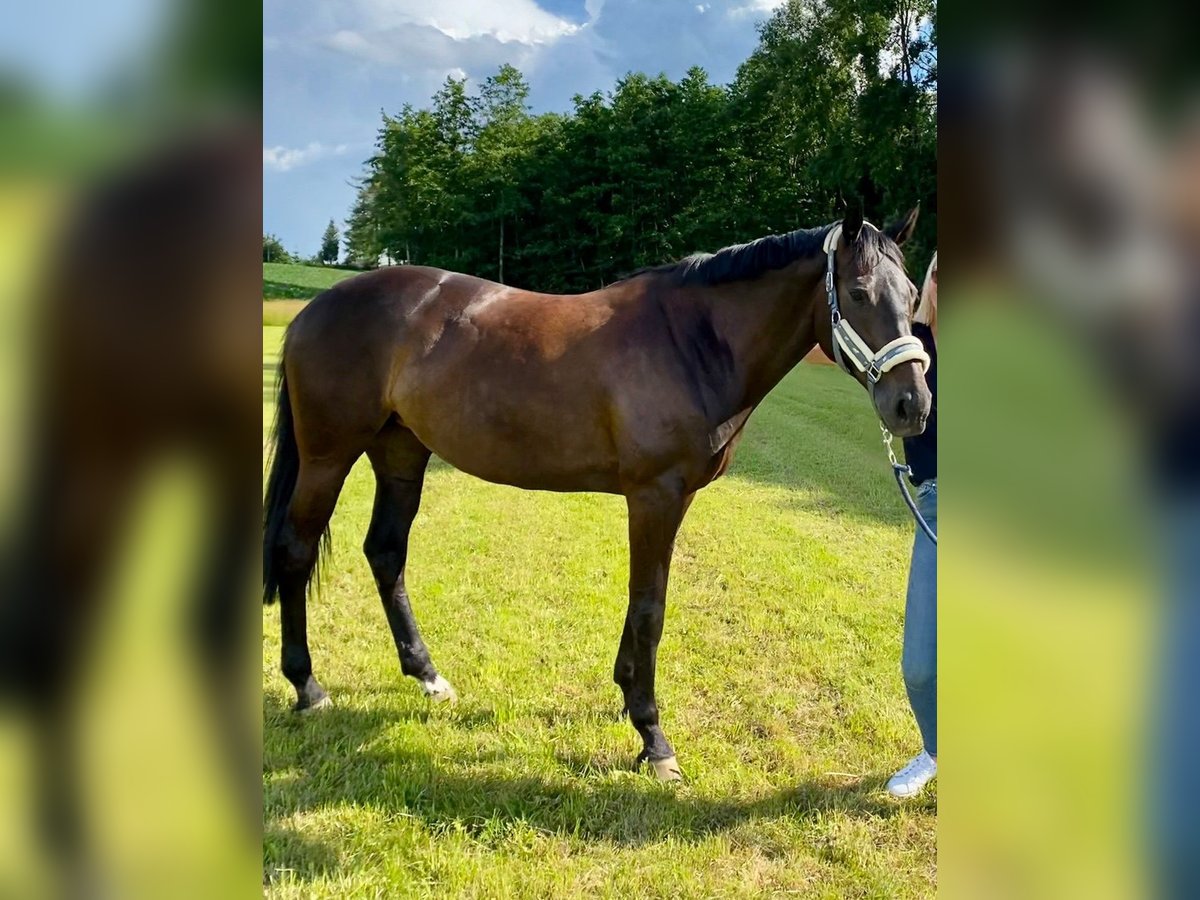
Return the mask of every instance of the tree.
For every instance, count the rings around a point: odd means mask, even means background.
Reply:
[[[937,36],[934,0],[787,0],[760,26],[758,45],[729,86],[712,85],[703,69],[693,68],[679,81],[630,73],[608,91],[575,97],[569,114],[531,115],[528,84],[518,69],[506,65],[469,92],[466,81],[449,77],[424,110],[405,105],[396,115],[383,114],[373,156],[367,160],[347,222],[346,254],[360,265],[371,265],[381,256],[465,272],[531,289],[565,292],[593,290],[640,266],[837,218],[846,202],[862,201],[867,217],[880,224],[922,202],[916,238],[907,248],[911,271],[923,271],[936,237],[936,131]]]
[[[263,261],[273,263],[291,263],[294,261],[292,256],[286,250],[277,237],[271,234],[263,234]]]
[[[379,240],[378,215],[375,200],[376,191],[371,176],[359,180],[358,192],[348,220],[344,240],[346,259],[346,264],[353,267],[374,268],[384,251]]]
[[[328,265],[336,264],[338,260],[340,243],[339,233],[333,220],[331,219],[322,237],[319,259],[321,263]]]
[[[512,177],[522,158],[527,156],[534,133],[527,105],[529,87],[522,74],[513,66],[505,64],[482,84],[479,97],[472,102],[475,117],[473,147],[471,158],[477,197],[483,207],[476,212],[473,224],[494,234],[497,248],[495,278],[505,283],[506,224],[524,211],[520,180]]]
[[[732,88],[738,110],[738,141],[749,160],[750,181],[741,193],[764,212],[762,225],[775,229],[785,226],[786,217],[800,213],[802,221],[828,221],[836,216],[843,200],[863,203],[867,218],[880,224],[921,201],[922,213],[915,238],[906,249],[912,271],[921,271],[932,253],[936,232],[936,35],[933,0],[787,0],[760,28],[760,44],[739,70]]]

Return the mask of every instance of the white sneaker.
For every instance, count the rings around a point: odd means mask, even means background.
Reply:
[[[915,757],[902,769],[895,774],[887,783],[887,790],[893,797],[902,798],[912,797],[921,792],[928,782],[936,777],[937,767],[936,760],[925,751],[923,751]]]

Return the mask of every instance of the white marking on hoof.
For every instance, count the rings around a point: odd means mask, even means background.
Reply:
[[[661,781],[677,781],[682,780],[682,774],[677,762],[676,757],[674,756],[668,758],[659,760],[649,760],[657,779]]]
[[[332,707],[332,698],[327,694],[315,703],[298,711],[300,715],[310,715],[327,708]]]
[[[433,681],[422,682],[422,688],[426,696],[434,703],[457,702],[457,694],[449,682],[439,674]]]

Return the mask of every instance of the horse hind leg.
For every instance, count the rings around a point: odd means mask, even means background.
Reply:
[[[313,675],[307,636],[306,610],[307,588],[316,568],[323,535],[333,513],[341,488],[354,460],[350,459],[339,462],[316,462],[302,459],[295,488],[287,510],[285,521],[274,548],[280,573],[279,592],[281,611],[281,669],[297,692],[296,712],[302,713],[320,709],[330,704],[329,696]]]
[[[364,551],[372,570],[399,657],[402,673],[419,681],[425,694],[435,702],[457,700],[454,689],[436,669],[420,633],[405,586],[405,574],[410,530],[419,508],[425,472],[431,452],[407,429],[392,421],[383,429],[367,452],[376,476],[376,493],[371,522],[364,545]]]

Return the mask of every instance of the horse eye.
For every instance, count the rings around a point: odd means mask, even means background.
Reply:
[[[866,291],[858,288],[854,288],[849,291],[850,297],[856,302],[862,304],[869,304],[869,297]]]

